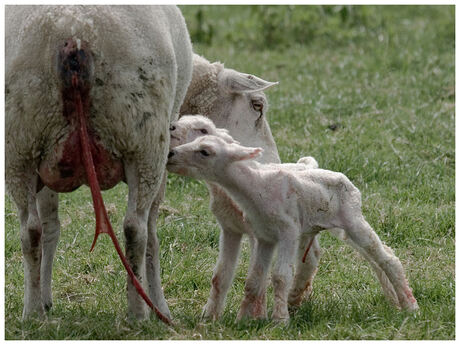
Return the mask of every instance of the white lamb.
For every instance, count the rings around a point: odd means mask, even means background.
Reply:
[[[253,263],[250,268],[245,287],[245,295],[238,316],[256,318],[265,317],[262,302],[269,268],[275,247],[277,247],[278,255],[272,276],[275,297],[272,319],[289,320],[288,296],[293,280],[293,271],[296,254],[299,267],[304,248],[298,246],[300,238],[313,238],[321,230],[337,228],[343,230],[347,237],[380,267],[389,279],[394,289],[400,307],[410,310],[416,310],[418,306],[406,279],[403,268],[398,258],[381,241],[362,215],[360,191],[343,174],[321,169],[293,169],[282,164],[262,164],[255,162],[248,164],[247,160],[256,158],[263,150],[259,148],[244,147],[234,143],[230,144],[215,136],[203,136],[190,143],[178,146],[169,153],[167,167],[169,171],[217,183],[225,189],[244,211],[244,217],[251,225],[258,242]]]
[[[36,314],[41,315],[52,305],[51,284],[51,268],[60,232],[57,192],[69,192],[84,184],[90,184],[95,205],[97,234],[111,230],[97,184],[103,189],[111,188],[123,179],[129,188],[127,213],[124,222],[127,262],[137,278],[148,291],[151,299],[164,315],[171,316],[161,288],[159,272],[158,243],[155,227],[158,204],[153,202],[159,191],[164,174],[166,159],[169,148],[169,125],[177,116],[191,79],[192,67],[192,49],[184,19],[177,7],[167,6],[6,6],[5,71],[6,117],[5,122],[6,186],[18,208],[24,259],[25,285],[23,318]],[[128,313],[141,320],[150,314],[146,304],[135,290],[137,281],[128,279]]]
[[[267,119],[268,99],[262,91],[278,83],[268,82],[255,76],[239,72],[226,68],[219,62],[211,63],[204,58],[193,54],[193,73],[191,82],[181,109],[181,115],[188,114],[202,114],[211,119],[220,127],[227,129],[232,136],[244,145],[262,147],[265,155],[254,158],[260,163],[280,163],[279,155]],[[210,187],[211,203],[211,208],[221,227],[219,258],[213,273],[211,292],[203,314],[207,318],[217,319],[222,312],[226,294],[231,282],[238,255],[242,234],[252,234],[251,226],[245,222],[242,216],[242,212],[223,189],[215,185]],[[300,247],[307,247],[306,256],[297,269],[293,286],[289,296],[289,304],[298,305],[312,293],[312,283],[316,273],[321,253],[317,235],[313,240],[301,239]],[[382,286],[385,295],[397,305],[397,298],[392,287],[385,274],[364,252],[360,251],[368,260],[375,272]],[[345,236],[344,232],[338,229],[333,229],[328,232],[345,241],[356,249],[361,250]],[[319,167],[315,160],[304,162],[301,157],[298,163],[305,163],[313,168]],[[256,242],[250,238],[251,252],[253,251]]]
[[[213,274],[211,294],[203,311],[203,317],[217,319],[221,314],[224,304],[226,293],[232,281],[239,250],[239,245],[242,234],[248,234],[252,255],[256,244],[251,227],[245,220],[239,207],[218,184],[209,182],[207,186],[210,192],[211,200],[211,208],[222,227],[219,260]],[[216,127],[210,119],[201,115],[185,115],[171,124],[170,131],[171,137],[170,144],[171,148],[190,142],[201,136],[210,135],[218,136],[228,143],[238,143],[228,134],[228,130]],[[302,262],[302,274],[296,275],[296,279],[291,296],[292,304],[300,304],[306,287],[311,289],[312,272],[315,272],[319,255],[315,247],[311,252],[316,251],[308,256],[308,262]],[[285,166],[294,169],[317,168],[318,164],[313,157],[303,157],[297,162],[300,164],[285,164]],[[265,301],[262,306],[265,308]]]
[[[318,261],[320,254],[317,239],[318,235],[313,238],[307,237],[302,237],[299,246],[299,256],[303,248],[305,252],[301,259],[299,258],[293,285],[289,294],[289,304],[296,306],[301,304],[305,294],[309,295],[312,290],[311,284],[317,269]],[[211,120],[201,115],[184,115],[178,120],[172,123],[170,130],[171,136],[171,148],[190,142],[201,136],[208,135],[219,136],[228,143],[236,143],[226,129],[216,128]],[[239,208],[219,185],[206,182],[207,186],[211,193],[211,205],[226,205],[222,202],[216,203],[214,199],[216,195],[228,203],[225,208],[212,207],[220,223],[227,224],[226,229],[242,229],[249,237],[252,253],[256,243],[250,226],[245,220]],[[213,291],[217,292],[211,295],[204,311],[204,316],[216,319],[218,314],[206,314],[207,309],[215,311],[217,306],[223,307],[225,292],[221,292],[223,286],[228,288],[232,280],[233,270],[236,258],[221,255],[213,279]],[[382,286],[383,292],[392,303],[399,307],[398,299],[391,283],[385,273],[364,251],[346,236],[342,229],[328,229],[329,233],[349,244],[366,258],[373,269]],[[312,157],[302,157],[295,163],[284,163],[282,167],[296,170],[310,168],[318,168],[318,162]],[[238,248],[233,247],[234,243],[221,241],[221,253],[238,253]],[[265,309],[265,303],[261,303]],[[390,247],[385,249],[391,251]]]
[[[227,129],[232,137],[247,146],[256,146],[264,148],[264,155],[256,158],[259,162],[268,163],[281,163],[278,151],[267,120],[268,102],[264,90],[278,84],[266,81],[258,77],[226,68],[219,62],[211,63],[204,58],[193,54],[193,75],[187,94],[181,109],[181,115],[190,114],[201,114],[211,119],[217,127]],[[216,185],[210,188],[211,209],[218,221],[221,228],[219,257],[214,270],[210,295],[202,313],[205,318],[217,319],[222,314],[226,295],[230,286],[236,265],[242,235],[252,233],[251,227],[245,222],[241,211],[224,190]],[[320,249],[317,235],[313,241],[303,266],[303,274],[289,299],[291,304],[299,304],[304,296],[308,297],[312,289],[312,284],[320,258]],[[250,237],[251,251],[253,251],[255,244]]]

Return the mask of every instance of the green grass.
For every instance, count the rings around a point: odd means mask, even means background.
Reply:
[[[321,236],[322,258],[312,297],[291,313],[290,325],[280,325],[267,321],[235,323],[248,265],[248,246],[245,242],[233,285],[230,290],[223,318],[219,321],[203,323],[199,317],[209,292],[212,270],[217,258],[219,233],[218,225],[209,210],[207,190],[202,182],[170,175],[164,209],[159,218],[163,286],[176,326],[170,329],[154,319],[140,323],[126,321],[126,277],[109,238],[102,235],[93,253],[88,253],[95,228],[89,190],[85,186],[73,193],[60,195],[62,234],[55,261],[53,276],[54,306],[46,322],[33,321],[21,322],[23,283],[19,230],[15,207],[7,196],[5,211],[5,339],[455,339],[455,228],[454,27],[454,6],[412,7],[304,8],[293,17],[293,9],[234,6],[181,6],[195,40],[194,49],[212,61],[220,60],[229,67],[281,83],[267,92],[270,101],[269,120],[283,162],[292,162],[305,155],[314,155],[322,168],[344,172],[362,192],[365,217],[385,243],[392,247],[402,262],[420,307],[417,313],[399,312],[387,303],[370,268],[353,250],[326,234]],[[103,194],[119,238],[127,197],[127,186],[121,185]],[[271,28],[267,17],[276,19],[279,31]],[[272,306],[272,293],[269,289],[269,313]],[[302,31],[306,19],[310,20],[308,30]],[[269,35],[262,35],[263,30],[275,30]]]

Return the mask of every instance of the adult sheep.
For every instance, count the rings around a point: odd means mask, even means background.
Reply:
[[[125,236],[127,261],[138,280],[146,287],[153,302],[164,315],[170,315],[160,284],[158,261],[158,244],[155,230],[156,206],[153,202],[160,189],[169,145],[169,125],[177,116],[191,78],[192,66],[191,44],[183,17],[177,8],[169,6],[6,6],[6,63],[5,67],[6,111],[6,187],[18,208],[24,264],[25,285],[23,319],[37,313],[40,317],[52,305],[51,286],[51,267],[60,231],[57,192],[69,192],[84,184],[90,185],[95,205],[97,233],[108,232],[108,221],[96,187],[98,181],[102,189],[109,189],[122,180],[129,186],[128,205],[123,227]],[[150,315],[147,306],[138,294],[132,281],[128,278],[128,314],[141,320]]]

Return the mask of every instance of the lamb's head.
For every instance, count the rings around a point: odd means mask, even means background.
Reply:
[[[238,143],[228,134],[228,130],[216,127],[210,119],[201,115],[184,115],[178,120],[172,123],[170,127],[170,147],[171,149],[177,146],[194,141],[197,138],[206,135],[212,135],[217,136],[229,143]]]
[[[168,157],[167,169],[171,172],[190,177],[211,181],[218,182],[229,165],[235,162],[245,160],[256,158],[263,152],[263,148],[255,148],[245,147],[235,143],[229,143],[219,137],[211,135],[207,135],[202,137],[197,138],[192,142],[177,146],[169,152]]]
[[[235,70],[226,68],[220,63],[211,63],[194,53],[193,62],[193,76],[180,112],[184,114],[202,114],[212,119],[216,126],[228,129],[233,138],[241,142],[256,145],[261,145],[267,148],[273,146],[272,152],[277,150],[270,133],[268,125],[264,119],[268,108],[268,101],[263,91],[279,83],[267,81],[253,75],[242,73]]]

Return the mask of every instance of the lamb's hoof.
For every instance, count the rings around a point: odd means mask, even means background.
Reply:
[[[267,319],[266,311],[255,311],[251,312],[247,311],[243,311],[242,313],[241,309],[237,316],[236,321],[237,322],[241,321],[242,320],[263,320]]]
[[[417,301],[416,300],[411,303],[405,306],[404,309],[405,310],[410,312],[414,312],[418,310],[419,308]]]
[[[239,322],[245,319],[250,319],[249,314],[246,312],[242,312],[240,309],[239,313],[238,313],[235,321],[238,322]]]
[[[274,323],[281,324],[285,324],[285,325],[289,323],[290,317],[288,316],[272,316],[272,319]]]
[[[276,305],[272,314],[272,320],[277,323],[288,323],[290,318],[287,306],[282,308],[276,308]]]
[[[303,294],[299,294],[301,295],[293,296],[294,297],[289,296],[288,301],[289,307],[291,307],[296,308],[300,306],[303,300]]]
[[[403,309],[407,311],[415,311],[419,309],[417,301],[413,295],[412,290],[409,286],[407,286],[404,291],[405,295],[406,298],[402,299],[401,304],[400,302],[402,309]]]
[[[295,308],[300,306],[303,301],[303,300],[307,300],[311,297],[312,289],[311,285],[307,285],[307,287],[302,292],[294,294],[289,294],[288,301],[289,306]]]
[[[210,308],[209,309],[208,304],[206,304],[203,309],[203,310],[201,314],[201,320],[206,321],[216,321],[218,320],[220,316],[217,312],[212,310],[212,308]]]

